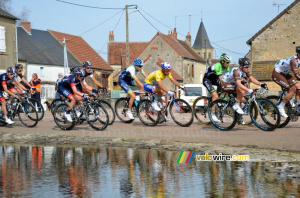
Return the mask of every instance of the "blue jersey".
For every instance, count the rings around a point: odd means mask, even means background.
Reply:
[[[3,85],[11,84],[14,80],[15,79],[9,79],[8,75],[6,74],[8,73],[4,73],[0,75],[0,79],[1,85],[0,83],[1,89],[2,91],[3,89]]]
[[[75,74],[70,74],[72,75],[67,75],[65,76],[61,79],[59,79],[58,84],[58,86],[62,86],[66,88],[71,88],[73,86],[78,86],[80,83],[80,81],[76,79]]]

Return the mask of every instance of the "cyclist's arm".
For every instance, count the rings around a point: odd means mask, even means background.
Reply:
[[[218,75],[219,81],[221,83],[220,86],[223,82],[222,79],[222,75],[220,75],[219,77]]]
[[[14,81],[14,84],[19,88],[25,91],[27,90],[20,82],[16,81]]]
[[[142,87],[143,87],[143,84],[139,81],[137,77],[135,77],[137,76],[133,77],[133,79],[137,84],[137,86]]]
[[[100,83],[100,82],[96,80],[94,76],[92,77],[91,78],[95,84],[101,88],[104,86]]]
[[[171,80],[171,81],[174,85],[179,87],[180,85],[173,77],[169,79]]]
[[[252,76],[249,77],[249,78],[251,82],[257,85],[260,85],[260,83],[257,79]]]
[[[7,89],[7,87],[6,83],[1,82],[3,83],[2,84],[3,90],[11,96],[14,97],[15,94]]]
[[[238,87],[245,91],[249,92],[249,88],[248,88],[242,84],[242,80],[240,79],[236,79],[236,83]]]
[[[94,89],[92,87],[85,83],[81,82],[81,85],[85,91],[86,92],[88,93],[92,93],[92,89]]]
[[[164,92],[168,93],[168,90],[162,85],[162,81],[157,81],[158,87],[160,87],[160,90],[161,88]]]
[[[24,76],[20,79],[25,83],[25,84],[31,88],[32,87],[30,83],[28,82]]]
[[[80,96],[81,96],[81,94],[78,90],[77,92],[77,89],[75,85],[71,85],[71,88],[74,94]]]
[[[300,75],[298,69],[296,65],[296,59],[293,59],[291,62],[291,68],[295,76],[299,81],[300,79]]]

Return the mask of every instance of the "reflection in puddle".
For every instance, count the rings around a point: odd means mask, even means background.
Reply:
[[[271,197],[300,196],[300,163],[244,162],[199,162],[194,160],[189,164],[176,164],[180,152],[135,149],[127,148],[106,148],[86,147],[80,148],[58,147],[5,146],[0,146],[0,197],[36,197],[40,196],[55,197],[69,197],[75,195],[81,197],[140,197],[150,196],[157,197]]]

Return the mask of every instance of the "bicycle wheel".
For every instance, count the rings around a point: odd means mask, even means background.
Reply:
[[[133,122],[134,119],[131,119],[127,117],[126,112],[128,108],[128,103],[126,98],[120,98],[116,101],[115,106],[115,112],[117,116],[121,121],[125,123],[129,123]]]
[[[141,100],[138,105],[137,110],[137,114],[141,122],[147,126],[154,126],[158,124],[160,116],[160,111],[156,111],[152,108],[151,104],[153,103],[149,100],[144,99],[146,100]]]
[[[272,131],[274,130],[279,126],[280,122],[280,117],[281,117],[278,109],[275,104],[273,104],[270,100],[261,98],[262,99],[256,99],[257,105],[253,102],[251,103],[250,110],[250,115],[252,120],[257,127],[262,130],[267,131]],[[253,115],[253,112],[254,108],[258,108],[258,110],[260,114],[260,118],[255,119]]]
[[[282,128],[284,127],[290,122],[291,118],[289,115],[287,118],[281,117],[280,119],[280,123],[278,127],[278,128]],[[279,100],[279,96],[273,95],[269,96],[268,96],[265,98],[271,101],[271,102],[277,106],[281,101]],[[292,108],[289,102],[287,103],[286,104],[284,108],[286,113],[291,112],[292,110]]]
[[[179,126],[186,127],[190,126],[192,124],[194,116],[192,108],[185,100],[179,99],[174,99],[173,102],[171,102],[169,109],[170,114],[175,123],[179,125]]]
[[[68,104],[64,103],[62,103],[58,105],[54,108],[53,114],[54,120],[57,126],[63,130],[70,130],[75,126],[75,122],[68,122],[66,117],[64,115],[68,108]]]
[[[67,102],[63,99],[55,99],[51,102],[50,109],[50,110],[53,116],[53,113],[56,106],[62,103],[66,103]]]
[[[99,100],[99,103],[104,107],[108,114],[109,118],[109,123],[107,124],[112,125],[115,120],[115,113],[113,108],[108,102],[103,100]]]
[[[96,103],[94,103],[89,106],[88,105],[85,111],[86,119],[89,125],[94,129],[100,131],[98,130],[103,130],[107,128],[109,121],[109,117],[107,112],[104,107]]]
[[[22,124],[27,127],[33,127],[37,125],[39,119],[38,114],[34,106],[30,103],[24,102],[19,107],[17,111],[18,116]]]
[[[209,117],[213,125],[217,128],[223,131],[227,131],[232,129],[235,125],[237,120],[237,114],[233,109],[229,102],[221,99],[218,99],[209,104],[209,108],[208,111]],[[219,122],[216,122],[212,117],[214,114],[215,116],[215,117],[219,119]],[[215,110],[213,111],[212,109],[215,105]]]
[[[243,115],[237,114],[237,124],[243,126],[249,126],[253,124],[253,122],[249,113],[250,112],[249,108],[250,110],[250,105],[247,100],[243,105],[242,103],[242,107],[241,107],[244,113],[248,115]],[[256,119],[258,115],[258,111],[257,108],[254,108],[253,115],[255,119]]]
[[[211,122],[208,115],[208,107],[210,102],[211,102],[211,97],[201,96],[197,98],[196,99],[193,104],[193,109],[194,115],[198,122],[203,125],[210,125],[211,123]]]
[[[44,109],[41,103],[37,100],[33,98],[28,98],[29,102],[35,107],[37,106],[36,110],[37,110],[38,115],[38,119],[39,121],[43,119],[44,115]],[[34,104],[36,105],[33,105]]]

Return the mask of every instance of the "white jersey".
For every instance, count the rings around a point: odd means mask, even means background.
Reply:
[[[250,73],[246,73],[242,71],[239,67],[235,67],[230,70],[230,71],[225,73],[222,77],[222,81],[227,83],[234,84],[236,83],[236,79],[241,79],[246,77],[250,77]]]
[[[296,68],[299,68],[300,66],[300,61],[298,57],[297,59],[297,55],[294,55],[294,56],[287,58],[281,60],[277,62],[274,66],[276,72],[280,73],[285,75],[290,73],[292,72],[291,65],[291,61],[296,58]]]

